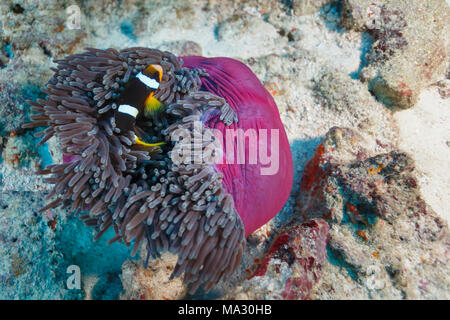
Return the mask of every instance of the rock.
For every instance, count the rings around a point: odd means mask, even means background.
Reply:
[[[0,269],[0,281],[1,285],[0,296],[1,300],[18,299],[69,299],[80,298],[79,292],[67,290],[63,255],[59,249],[55,240],[55,234],[51,228],[52,220],[37,213],[37,205],[43,205],[43,198],[40,192],[29,192],[7,191],[3,189],[0,182],[0,254],[1,258]]]
[[[166,42],[162,43],[162,45],[158,47],[159,50],[168,51],[169,51],[178,56],[201,56],[202,54],[202,50],[201,46],[197,43],[193,41],[172,41],[170,42]]]
[[[339,192],[339,170],[354,161],[366,159],[383,150],[390,150],[392,146],[382,143],[375,139],[369,139],[352,129],[334,127],[329,131],[324,140],[318,147],[313,157],[306,165],[300,186],[300,192],[297,202],[298,208],[304,219],[319,218],[325,217],[337,222],[341,222],[343,217],[343,213],[342,209],[337,210],[336,208],[342,208],[345,204],[345,200]]]
[[[290,2],[295,14],[300,16],[301,15],[307,15],[312,14],[318,12],[321,7],[330,2],[334,2],[331,0],[318,0],[314,1],[306,0],[293,0],[291,1]]]
[[[279,38],[279,35],[275,27],[271,24],[266,22],[261,18],[248,15],[243,15],[239,17],[233,16],[219,23],[217,27],[216,36],[217,40],[227,43],[233,43],[237,54],[244,59],[254,56],[254,52],[258,51],[260,55],[268,55],[281,50],[288,42],[286,38]]]
[[[305,299],[309,299],[311,291],[321,275],[321,267],[326,259],[326,246],[329,227],[327,223],[321,219],[314,219],[299,225],[292,226],[273,240],[271,246],[262,259],[256,259],[255,264],[251,267],[253,271],[246,281],[231,294],[226,298],[235,298],[239,299],[243,297],[243,291],[248,299],[285,299],[290,300]]]
[[[6,68],[0,69],[0,135],[8,135],[12,132],[17,133],[22,131],[21,126],[24,123],[29,121],[29,114],[30,106],[26,101],[44,97],[39,87],[44,84],[47,79],[48,70],[43,69],[19,57],[12,59]]]
[[[398,287],[402,285],[394,285],[390,278],[391,265],[383,265],[384,254],[378,249],[374,249],[366,244],[368,240],[364,240],[358,236],[354,236],[354,230],[341,225],[334,224],[330,229],[328,251],[328,260],[323,267],[322,277],[312,293],[312,298],[317,299],[399,299],[404,298],[402,291]]]
[[[2,157],[5,162],[5,165],[13,168],[17,168],[20,166],[25,166],[33,164],[36,169],[40,166],[36,161],[39,155],[38,148],[36,148],[36,144],[33,138],[30,139],[30,133],[23,136],[19,136],[12,132],[5,145],[2,152]]]
[[[388,112],[383,112],[377,105],[376,101],[364,84],[357,80],[351,78],[347,75],[337,70],[326,70],[313,80],[313,85],[312,89],[316,100],[323,106],[330,109],[334,114],[338,114],[347,118],[352,118],[356,121],[361,121],[365,119],[377,117],[382,118],[377,121],[389,121]],[[377,130],[379,134],[382,130]]]
[[[443,98],[449,98],[450,96],[450,79],[446,79],[442,80],[437,83],[438,87],[438,90],[440,94]]]
[[[13,55],[19,55],[25,50],[37,44],[40,48],[42,52],[54,58],[61,58],[66,55],[74,52],[78,46],[86,36],[86,34],[81,26],[77,29],[70,29],[67,24],[69,18],[68,14],[61,5],[53,1],[37,2],[31,0],[21,1],[19,5],[15,1],[7,0],[0,3],[0,15],[3,21],[8,21],[2,24],[2,36],[11,46],[11,51]]]
[[[121,294],[121,299],[132,300],[169,300],[182,299],[186,296],[187,288],[183,285],[181,277],[169,281],[169,278],[175,265],[177,257],[168,253],[163,255],[161,259],[153,260],[150,262],[148,268],[144,269],[141,262],[136,262],[128,260],[122,265],[122,282],[125,293]]]
[[[450,238],[447,224],[422,200],[415,173],[414,163],[408,155],[395,150],[388,153],[377,154],[376,149],[367,148],[370,144],[352,129],[333,128],[327,135],[306,167],[297,201],[298,211],[302,219],[321,218],[326,219],[331,225],[329,245],[329,262],[339,267],[344,277],[357,282],[360,290],[372,298],[390,298],[423,299],[448,297],[450,286],[449,248]],[[343,298],[341,290],[333,296],[318,289],[314,294],[318,298],[324,294],[330,298]],[[328,290],[336,285],[331,277],[325,276],[326,280],[321,285]]]
[[[361,81],[352,79],[348,72],[334,68],[323,67],[313,70],[311,63],[306,57],[293,55],[287,56],[268,55],[264,57],[249,59],[245,61],[257,75],[264,85],[273,96],[281,115],[288,133],[298,142],[302,141],[306,138],[324,136],[332,126],[351,127],[356,128],[371,136],[374,142],[377,138],[382,145],[392,145],[396,143],[398,132],[390,110],[376,100]],[[297,122],[298,125],[290,125]]]
[[[347,28],[367,32],[372,36],[374,42],[370,51],[366,57],[368,65],[361,71],[360,79],[368,83],[370,89],[381,102],[390,107],[403,109],[409,108],[416,103],[420,90],[442,78],[445,72],[447,63],[446,36],[448,32],[448,22],[450,15],[450,11],[446,1],[441,0],[432,2],[416,0],[407,2],[398,0],[383,1],[361,0],[344,0],[343,5],[343,13],[342,22]]]

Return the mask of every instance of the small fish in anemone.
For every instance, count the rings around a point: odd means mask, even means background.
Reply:
[[[34,112],[31,123],[25,124],[23,128],[47,127],[35,135],[42,138],[40,145],[55,135],[59,139],[63,154],[63,163],[51,165],[40,171],[54,187],[46,198],[49,202],[41,211],[62,206],[76,213],[87,212],[81,218],[86,224],[97,228],[97,239],[111,226],[116,234],[109,242],[122,241],[128,246],[134,241],[132,252],[133,256],[142,245],[146,246],[147,258],[158,258],[164,250],[179,255],[172,277],[184,275],[183,279],[192,294],[201,286],[208,291],[217,281],[229,279],[238,266],[245,248],[245,237],[271,219],[282,207],[288,198],[292,184],[293,170],[291,153],[275,102],[248,67],[236,60],[225,58],[184,57],[179,59],[171,53],[147,48],[136,47],[122,50],[88,48],[86,52],[69,56],[56,62],[55,73],[43,91],[48,97],[30,103]],[[245,161],[241,161],[240,147],[228,143],[228,129],[232,132],[251,132],[256,139],[243,147]],[[172,138],[181,130],[204,137],[200,145]],[[265,155],[276,164],[267,170],[267,157],[247,162],[255,152],[255,141],[265,148]],[[176,153],[188,144],[195,151],[186,162],[174,161]],[[197,161],[200,155],[210,154],[225,160],[219,162]],[[267,131],[276,133],[269,137]]]

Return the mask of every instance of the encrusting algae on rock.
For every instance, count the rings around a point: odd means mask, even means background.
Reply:
[[[238,266],[245,248],[245,237],[272,218],[286,202],[292,185],[293,173],[291,151],[274,101],[250,69],[236,60],[225,58],[184,57],[180,59],[170,53],[152,49],[136,47],[119,51],[114,49],[101,50],[90,48],[84,53],[72,55],[57,61],[58,65],[44,92],[48,96],[32,104],[31,122],[23,128],[47,127],[36,135],[42,137],[41,144],[54,136],[59,138],[64,156],[63,164],[53,164],[40,171],[54,187],[47,198],[53,200],[40,211],[60,206],[68,208],[77,214],[82,210],[90,213],[81,217],[86,224],[97,227],[97,239],[112,225],[116,235],[110,242],[123,241],[128,247],[134,239],[133,256],[142,244],[146,246],[148,257],[157,258],[163,250],[178,254],[178,260],[171,277],[184,276],[184,281],[193,293],[201,286],[208,290],[218,281],[228,279]],[[267,131],[275,130],[277,135],[271,135],[265,153],[278,158],[274,172],[265,173],[267,163],[259,158],[255,163],[241,162],[233,142],[231,149],[213,133],[225,133],[227,129],[240,130],[254,129],[257,141],[268,138]],[[186,162],[174,161],[174,153],[180,152],[180,147],[197,147],[181,137],[187,135],[206,137]],[[228,159],[220,164],[197,161],[199,155]],[[131,81],[138,83],[144,88],[124,99]],[[254,149],[247,145],[244,150],[246,160]],[[158,112],[141,112],[154,107],[156,102]],[[146,86],[150,92],[142,93]]]

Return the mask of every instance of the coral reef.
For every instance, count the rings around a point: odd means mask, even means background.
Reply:
[[[365,292],[366,297],[377,298],[406,298],[410,299],[448,297],[450,283],[448,264],[449,255],[447,249],[450,241],[447,223],[438,216],[433,211],[421,198],[414,170],[414,162],[406,154],[395,151],[373,155],[373,151],[358,143],[363,140],[353,130],[333,127],[318,148],[315,155],[306,167],[307,173],[302,177],[301,191],[298,198],[299,214],[306,219],[321,217],[330,222],[329,261],[344,270]],[[336,282],[328,278],[318,285],[334,287]],[[322,292],[316,298],[340,297]],[[348,157],[352,152],[358,153],[354,156]]]
[[[0,297],[7,299],[141,299],[220,298],[371,299],[449,299],[448,262],[449,180],[448,65],[448,1],[349,0],[317,1],[238,0],[102,1],[85,0],[77,3],[80,15],[80,28],[70,29],[70,1],[1,1],[0,58],[0,235],[1,242]],[[25,101],[45,98],[39,91],[52,76],[57,65],[52,60],[84,52],[86,47],[123,49],[131,47],[154,48],[181,56],[230,57],[241,61],[252,70],[275,101],[292,151],[294,168],[293,187],[287,203],[273,219],[246,237],[241,262],[228,280],[217,284],[207,293],[201,289],[191,296],[180,278],[169,279],[177,256],[164,254],[145,265],[147,253],[144,245],[137,258],[129,258],[132,249],[117,242],[107,246],[107,240],[116,234],[110,229],[94,243],[95,232],[66,210],[57,208],[38,214],[43,198],[51,192],[53,186],[34,173],[38,168],[72,159],[61,153],[61,144],[55,136],[39,147],[33,135],[42,129],[20,129],[29,120],[30,106]],[[81,271],[81,289],[71,290],[66,285],[69,265],[78,265]],[[278,239],[285,239],[287,235],[300,238],[277,248]],[[247,279],[267,262],[266,273]],[[294,280],[293,270],[306,281]],[[326,241],[324,220],[330,226]]]
[[[313,219],[309,221],[289,228],[284,232],[275,238],[269,249],[262,259],[255,260],[255,264],[252,268],[257,270],[249,270],[251,274],[238,290],[244,291],[236,293],[236,298],[261,299],[284,299],[289,300],[306,299],[310,299],[311,290],[318,281],[321,275],[321,268],[326,259],[327,253],[326,247],[329,228],[327,222],[321,219]]]

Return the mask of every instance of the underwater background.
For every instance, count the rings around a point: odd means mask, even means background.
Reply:
[[[450,81],[448,31],[450,10],[448,1],[392,0],[296,0],[94,1],[4,1],[0,3],[0,264],[0,299],[178,299],[182,298],[235,299],[450,299],[450,240],[448,226],[450,218]],[[289,200],[275,218],[247,238],[247,247],[238,270],[228,282],[218,284],[207,294],[188,295],[181,279],[168,280],[176,260],[173,255],[165,254],[144,270],[142,257],[130,258],[131,249],[119,243],[105,244],[115,234],[110,230],[94,243],[94,232],[66,210],[53,209],[38,213],[52,187],[34,172],[63,158],[56,138],[38,147],[34,133],[43,129],[22,129],[22,124],[30,121],[30,106],[26,101],[45,97],[41,90],[53,74],[54,61],[70,54],[83,52],[85,47],[106,48],[146,47],[169,51],[178,56],[194,55],[230,57],[243,62],[254,72],[276,101],[289,141],[294,161],[294,183]],[[71,266],[78,266],[81,276],[80,287],[70,285]]]

